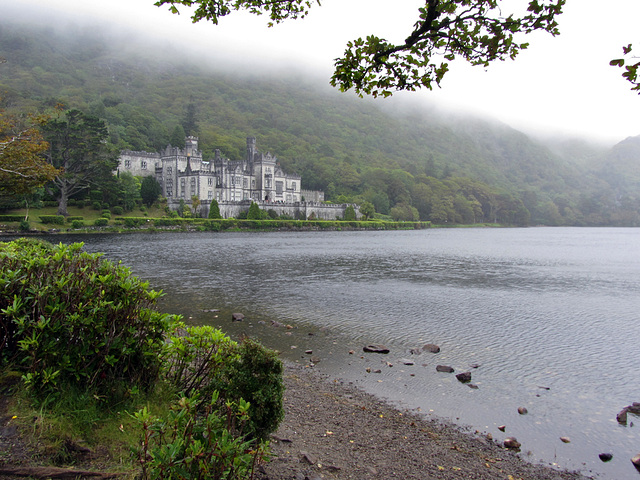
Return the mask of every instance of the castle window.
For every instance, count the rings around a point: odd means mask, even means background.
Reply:
[[[278,195],[282,195],[283,191],[283,182],[281,181],[277,181],[275,182],[276,186],[276,194]]]
[[[249,179],[245,178],[243,180],[243,188],[247,188],[248,186],[248,180]]]
[[[167,168],[167,172],[170,176],[172,173],[172,167],[170,166],[168,167]]]
[[[141,168],[143,169],[147,169],[147,162],[145,161],[141,161]]]
[[[291,187],[294,192],[296,189],[296,182],[292,182]]]
[[[213,186],[213,179],[212,177],[208,177],[208,186]]]
[[[213,192],[214,191],[210,190],[208,192],[208,200],[212,200],[213,198]]]
[[[125,160],[124,164],[127,169],[131,168],[131,161],[129,160]]]

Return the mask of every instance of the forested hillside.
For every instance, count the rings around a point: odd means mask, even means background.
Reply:
[[[400,219],[419,219],[443,223],[500,222],[514,224],[579,225],[640,225],[640,138],[629,139],[604,154],[584,146],[580,158],[548,148],[506,125],[492,124],[476,119],[444,120],[419,108],[390,112],[379,103],[342,94],[301,76],[264,76],[258,71],[231,74],[223,64],[213,67],[188,60],[178,52],[163,51],[161,58],[130,48],[95,30],[36,28],[0,20],[0,56],[7,62],[0,64],[0,107],[11,114],[47,110],[59,104],[104,118],[109,128],[110,141],[120,149],[155,151],[169,144],[182,147],[185,133],[197,135],[206,158],[217,148],[232,160],[244,156],[246,136],[257,136],[258,148],[275,154],[286,171],[302,175],[304,188],[325,190],[328,200],[371,202],[378,212]]]

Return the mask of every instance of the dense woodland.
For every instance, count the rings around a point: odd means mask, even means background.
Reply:
[[[276,154],[285,171],[302,175],[302,188],[324,190],[329,201],[371,202],[379,214],[391,215],[396,220],[429,220],[437,224],[493,222],[517,225],[583,225],[640,226],[640,137],[629,138],[610,149],[596,148],[582,142],[570,141],[547,146],[507,126],[477,119],[442,117],[425,108],[410,110],[389,107],[395,103],[362,99],[335,91],[316,81],[295,75],[277,77],[254,71],[242,76],[223,66],[209,67],[164,49],[162,58],[138,50],[117,47],[121,40],[106,39],[98,30],[36,28],[0,20],[0,56],[7,62],[0,64],[0,108],[11,114],[42,112],[61,104],[101,118],[107,123],[110,142],[119,149],[156,151],[168,144],[182,147],[185,134],[197,135],[206,159],[217,149],[233,160],[244,156],[246,136],[257,136],[258,149]]]

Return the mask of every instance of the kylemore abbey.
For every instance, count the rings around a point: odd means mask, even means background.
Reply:
[[[272,209],[280,215],[285,214],[297,218],[313,218],[332,220],[343,217],[346,205],[324,204],[324,192],[301,190],[301,176],[285,173],[280,167],[276,157],[269,153],[263,154],[256,149],[256,139],[252,137],[247,138],[246,158],[239,161],[227,159],[216,149],[214,159],[205,160],[198,146],[198,137],[188,136],[185,141],[185,149],[168,146],[158,153],[125,150],[120,153],[118,172],[129,172],[135,176],[155,176],[162,187],[163,195],[172,209],[177,209],[181,201],[190,204],[192,197],[197,196],[201,200],[202,216],[206,216],[209,205],[213,199],[217,200],[223,218],[237,217],[240,212],[247,210],[252,201],[258,203],[261,209]]]

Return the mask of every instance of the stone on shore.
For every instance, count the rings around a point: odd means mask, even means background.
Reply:
[[[238,322],[243,321],[245,317],[244,314],[240,313],[232,313],[232,321],[234,322]]]
[[[388,354],[390,351],[386,346],[378,344],[371,344],[373,345],[368,345],[363,348],[363,351],[366,352],[373,353]]]
[[[519,443],[515,437],[507,437],[504,441],[504,447],[510,449],[519,449],[521,446],[520,441]]]
[[[462,383],[469,383],[471,380],[471,372],[464,372],[456,375],[457,380],[461,382]]]
[[[452,373],[456,370],[450,366],[441,365],[437,365],[436,367],[436,371],[444,373]]]

